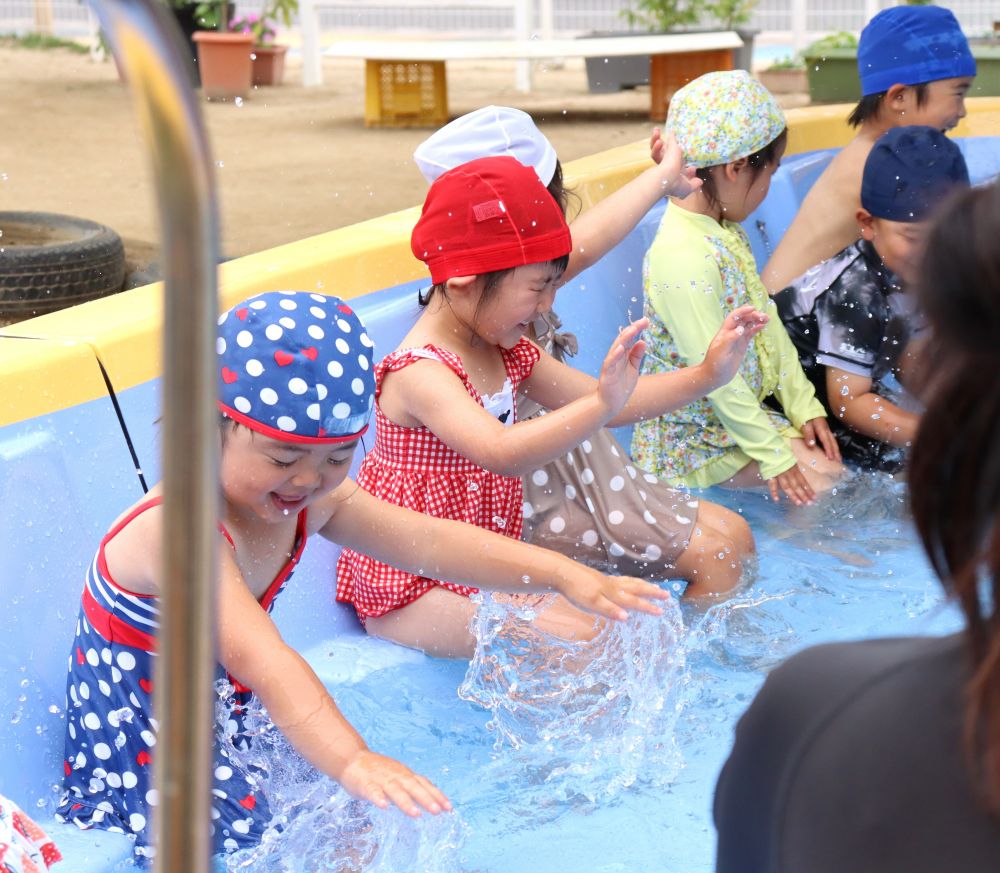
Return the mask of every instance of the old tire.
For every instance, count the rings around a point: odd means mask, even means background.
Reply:
[[[125,273],[124,247],[119,235],[106,226],[84,219],[44,212],[0,212],[0,321],[14,321],[28,318],[120,291],[123,285]]]

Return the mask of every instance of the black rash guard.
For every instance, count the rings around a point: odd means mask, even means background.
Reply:
[[[734,748],[720,775],[713,810],[719,835],[716,873],[998,873],[1000,869],[1000,819],[990,815],[974,790],[963,746],[964,688],[971,672],[965,639],[961,635],[943,638],[902,638],[820,646],[798,654],[773,672],[737,727]]]

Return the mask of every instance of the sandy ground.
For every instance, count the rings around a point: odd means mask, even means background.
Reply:
[[[325,59],[323,87],[306,89],[302,85],[299,59],[290,57],[283,86],[256,90],[243,104],[202,102],[217,174],[222,220],[222,251],[227,258],[243,255],[417,204],[427,187],[412,161],[412,150],[431,132],[425,129],[366,129],[363,124],[363,61]],[[157,260],[158,229],[150,173],[127,91],[111,62],[93,63],[88,57],[59,49],[37,50],[0,46],[0,209],[59,212],[100,221],[114,228],[124,239],[131,267]],[[648,88],[603,95],[589,94],[582,59],[569,59],[561,66],[537,67],[533,93],[525,95],[514,90],[514,62],[449,62],[449,109],[454,116],[490,103],[513,105],[531,113],[565,161],[649,137]],[[793,95],[788,105],[800,105],[803,99]]]

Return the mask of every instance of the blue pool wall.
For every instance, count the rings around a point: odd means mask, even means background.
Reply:
[[[48,819],[55,804],[62,769],[63,719],[66,668],[86,568],[111,521],[143,493],[129,450],[126,433],[148,484],[159,480],[159,378],[117,393],[121,421],[107,392],[96,400],[0,428],[0,671],[0,790],[35,815],[76,858],[64,868],[82,873],[101,870],[129,854],[127,841],[107,834],[78,835]],[[664,206],[653,209],[617,248],[559,292],[556,308],[568,330],[578,335],[581,350],[574,365],[594,374],[619,327],[642,312],[642,256],[654,237]],[[333,602],[333,571],[338,549],[320,540],[311,544],[296,578],[277,606],[275,617],[286,640],[306,651],[328,638],[362,633],[351,611]],[[784,232],[804,194],[832,157],[832,149],[788,158],[774,178],[768,198],[745,223],[759,266]],[[425,282],[410,282],[352,300],[374,340],[378,357],[394,349],[418,314],[416,292]],[[0,336],[0,343],[46,343],[58,376],[104,383],[98,360],[88,344]],[[976,184],[1000,175],[1000,137],[959,140]]]

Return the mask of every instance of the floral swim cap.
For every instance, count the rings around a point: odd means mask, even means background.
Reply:
[[[773,97],[764,86],[744,70],[708,72],[681,88],[671,97],[665,127],[674,133],[684,153],[686,162],[698,169],[725,164],[753,154],[774,141],[787,126],[784,114]]]
[[[243,301],[219,317],[217,339],[219,370],[219,407],[226,416],[268,437],[298,443],[336,443],[357,439],[367,428],[375,397],[373,343],[356,313],[341,299],[308,292],[280,291],[261,294]]]

